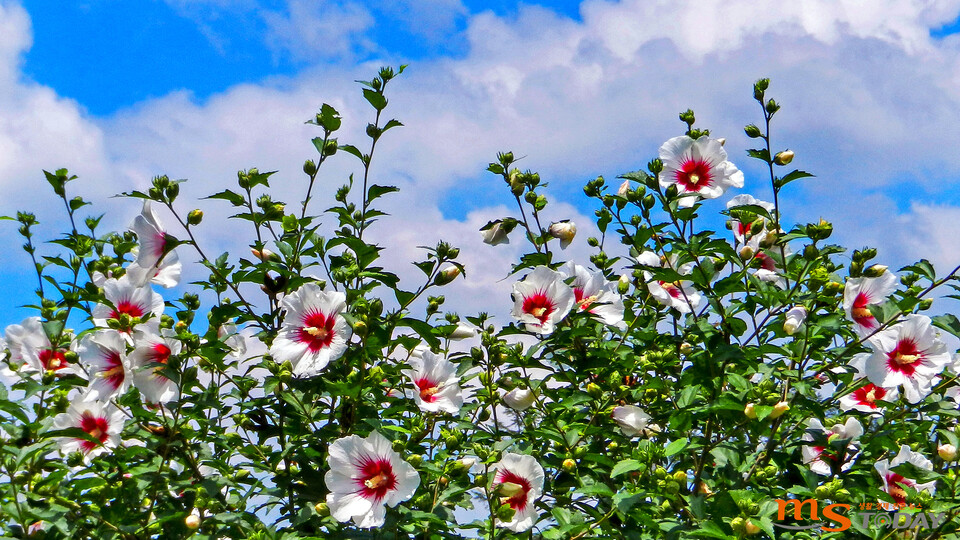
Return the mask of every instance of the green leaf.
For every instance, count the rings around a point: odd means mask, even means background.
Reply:
[[[610,477],[614,478],[620,475],[638,470],[641,468],[640,462],[634,459],[626,459],[618,462],[611,470]]]
[[[679,439],[672,442],[666,446],[664,456],[669,457],[680,452],[684,449],[689,445],[689,439]]]
[[[945,314],[932,317],[933,325],[946,331],[955,336],[960,337],[960,320],[956,315],[950,314]]]
[[[363,94],[366,100],[378,111],[383,110],[387,104],[387,98],[381,93],[372,89],[364,89]]]
[[[776,180],[776,184],[778,188],[782,187],[791,182],[800,179],[809,177],[813,177],[816,175],[803,171],[799,170],[795,170]]]
[[[936,273],[932,263],[926,259],[922,259],[914,264],[906,266],[900,269],[900,272],[912,272],[920,275],[931,281],[935,281],[936,277]]]
[[[210,196],[204,198],[207,199],[221,199],[229,201],[235,206],[246,206],[246,200],[244,196],[230,190],[225,190]]]
[[[395,186],[389,186],[371,185],[368,190],[368,202],[371,202],[376,199],[385,194],[399,191],[399,188]]]

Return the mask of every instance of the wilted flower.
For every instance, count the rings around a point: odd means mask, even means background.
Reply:
[[[340,358],[346,350],[352,331],[348,323],[340,313],[346,309],[346,298],[343,292],[329,291],[322,291],[317,283],[307,283],[283,299],[282,306],[286,312],[283,325],[270,350],[270,354],[279,362],[290,361],[293,366],[293,374],[313,377],[325,369],[329,362]]]
[[[124,415],[118,408],[111,404],[97,400],[87,400],[82,396],[71,403],[67,410],[54,418],[53,429],[62,429],[77,428],[82,430],[97,442],[78,438],[62,437],[60,449],[63,454],[69,454],[76,451],[80,451],[88,458],[95,456],[117,446],[120,442],[120,434],[123,428],[124,420]]]
[[[843,305],[847,319],[855,323],[854,327],[858,334],[863,337],[869,335],[878,328],[879,324],[867,306],[881,304],[896,290],[897,282],[896,276],[888,271],[875,278],[849,278],[845,283]]]
[[[504,527],[514,532],[522,532],[528,530],[534,525],[537,515],[534,502],[541,496],[545,475],[544,470],[532,456],[512,453],[506,453],[499,462],[494,465],[496,471],[492,487],[501,497],[501,504],[508,505],[516,512],[508,523],[497,520],[497,526]]]
[[[558,269],[566,281],[573,277],[572,285],[574,296],[575,304],[580,311],[586,311],[605,324],[622,329],[626,328],[623,318],[624,309],[622,296],[617,292],[618,282],[607,281],[601,272],[592,273],[584,267],[568,261]]]
[[[140,243],[135,262],[128,266],[126,274],[129,278],[132,285],[136,287],[142,287],[152,280],[157,279],[159,284],[165,287],[175,286],[179,280],[180,266],[177,255],[173,250],[165,254],[168,249],[169,239],[161,223],[152,208],[150,201],[145,201],[140,215],[136,217],[131,228],[136,234]]]
[[[806,308],[800,305],[797,305],[790,309],[786,314],[783,326],[784,332],[788,335],[793,335],[805,321],[807,314]]]
[[[435,412],[442,411],[454,414],[458,413],[463,403],[463,397],[458,378],[456,374],[457,366],[445,358],[428,351],[417,357],[412,357],[409,362],[413,369],[400,372],[409,378],[414,388],[406,391],[407,397],[414,399],[420,409],[427,412]]]
[[[853,418],[848,418],[844,424],[835,424],[829,429],[825,428],[817,418],[811,418],[808,422],[807,430],[801,440],[815,444],[802,446],[802,454],[804,463],[809,465],[812,471],[821,475],[829,475],[849,470],[859,451],[852,442],[863,434],[863,428],[859,421]]]
[[[638,407],[629,405],[615,407],[612,414],[613,418],[626,437],[634,437],[638,435],[648,436],[653,433],[659,432],[660,428],[655,424],[650,423],[651,416]]]
[[[526,330],[544,335],[552,333],[556,324],[566,316],[574,305],[574,294],[572,289],[563,281],[563,275],[545,266],[538,266],[522,281],[515,283],[513,287],[513,297],[515,302],[512,315],[525,325]]]
[[[744,180],[743,173],[732,163],[727,160],[727,153],[718,140],[704,136],[697,139],[684,135],[667,140],[659,149],[659,157],[663,164],[663,169],[659,175],[660,186],[666,188],[675,184],[681,196],[679,204],[685,207],[692,206],[698,198],[711,199],[719,197],[730,187],[743,187]],[[682,196],[685,194],[694,194],[698,196]]]
[[[575,223],[568,220],[564,220],[550,225],[548,232],[551,236],[559,240],[562,249],[568,247],[575,237],[577,231]]]
[[[503,395],[503,401],[511,408],[518,411],[522,411],[527,409],[533,405],[535,401],[535,395],[530,389],[515,388]]]
[[[893,497],[896,504],[905,503],[907,493],[904,487],[909,487],[918,491],[926,491],[932,494],[935,490],[936,480],[921,484],[912,479],[906,478],[899,474],[890,470],[904,463],[910,463],[922,469],[933,470],[932,462],[919,453],[914,452],[906,445],[901,445],[899,453],[891,460],[884,459],[875,463],[875,468],[881,476],[884,491]]]
[[[399,454],[392,449],[390,441],[374,430],[366,439],[353,435],[336,440],[330,445],[327,463],[329,470],[325,473],[324,481],[329,492],[326,499],[332,516],[340,522],[346,522],[352,519],[357,526],[363,528],[379,527],[385,523],[386,505],[393,507],[412,496],[421,482],[419,475],[412,465],[401,459]]]
[[[944,343],[938,338],[929,318],[922,315],[910,314],[901,322],[870,337],[867,344],[874,350],[866,362],[864,370],[869,380],[876,385],[886,388],[903,386],[904,395],[910,403],[917,403],[929,394],[937,376],[951,360]]]
[[[644,277],[650,294],[660,303],[665,306],[674,308],[681,313],[688,313],[700,307],[703,298],[689,282],[669,282],[661,280],[655,280],[652,273],[644,270]],[[655,268],[666,268],[674,270],[681,275],[687,275],[692,271],[693,263],[688,263],[677,267],[674,258],[662,258],[650,251],[639,254],[638,262],[643,265]]]

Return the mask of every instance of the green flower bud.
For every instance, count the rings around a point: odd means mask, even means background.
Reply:
[[[197,225],[201,223],[203,218],[203,212],[198,209],[194,209],[189,212],[187,218],[187,223],[190,225]]]
[[[747,136],[751,138],[756,138],[761,137],[762,133],[759,127],[753,124],[748,124],[750,125],[745,126],[744,130]]]

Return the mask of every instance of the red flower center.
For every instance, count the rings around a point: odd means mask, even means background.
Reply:
[[[38,357],[42,366],[47,370],[56,371],[64,368],[68,365],[63,351],[50,348],[39,350]]]
[[[705,161],[701,159],[688,159],[682,163],[675,174],[675,181],[687,192],[698,192],[712,184],[714,180],[710,165]]]
[[[554,303],[551,300],[545,293],[541,291],[523,299],[522,312],[535,316],[543,325],[547,321],[550,315],[555,309]]]
[[[511,508],[517,511],[523,511],[527,505],[528,499],[527,495],[531,488],[529,481],[525,478],[510,471],[506,470],[501,470],[497,472],[495,481],[500,484],[511,484],[506,492],[502,502],[510,505]]]
[[[302,343],[306,343],[311,352],[316,353],[330,345],[334,337],[334,331],[335,317],[332,316],[328,317],[320,312],[315,311],[306,314],[303,320],[302,325],[298,332],[298,340]]]
[[[769,256],[762,252],[758,252],[755,256],[755,258],[761,260],[761,268],[768,271],[776,271],[776,264],[772,257]]]
[[[80,421],[80,428],[92,437],[102,443],[106,441],[108,437],[108,423],[106,418],[93,415],[90,411],[84,411],[81,416]],[[99,446],[96,443],[86,440],[82,440],[81,445],[87,453]]]
[[[865,294],[861,292],[855,298],[851,311],[851,315],[856,323],[867,328],[873,328],[875,325],[875,319],[870,311],[867,307],[871,301],[869,299]]]
[[[122,300],[115,304],[115,309],[110,314],[109,318],[119,319],[122,314],[126,314],[131,317],[142,317],[145,311],[138,305],[128,300]]]
[[[163,256],[166,249],[166,234],[161,231],[158,231],[155,236],[156,240],[154,246],[155,246],[153,255],[159,259],[159,258]]]
[[[894,498],[895,502],[899,504],[905,502],[907,493],[903,486],[912,487],[916,484],[912,480],[905,478],[896,473],[888,472],[886,477],[888,488],[888,493]]]
[[[436,394],[440,389],[436,383],[426,378],[421,378],[415,381],[415,383],[419,391],[420,398],[427,403],[433,403],[437,398]]]
[[[396,488],[398,482],[388,459],[382,458],[371,459],[365,456],[361,461],[360,466],[360,475],[356,480],[361,494],[364,498],[371,499],[378,502],[384,498],[388,492]]]
[[[657,281],[660,285],[672,298],[677,299],[681,297],[682,293],[681,289],[677,283],[673,283],[661,281]]]
[[[125,375],[119,352],[109,351],[105,358],[106,367],[103,371],[101,375],[104,380],[115,389],[119,388],[123,383],[125,379]],[[168,353],[169,356],[169,348]]]
[[[574,288],[575,301],[581,311],[589,311],[590,308],[597,299],[597,295],[585,296],[585,291],[581,288]]]
[[[868,384],[854,391],[853,394],[858,403],[862,405],[866,405],[873,409],[877,409],[876,400],[882,400],[886,395],[886,390],[871,383]]]
[[[912,376],[916,369],[916,365],[923,360],[924,356],[917,348],[916,344],[911,339],[900,339],[893,351],[887,353],[887,365],[890,370],[902,373],[908,376]]]

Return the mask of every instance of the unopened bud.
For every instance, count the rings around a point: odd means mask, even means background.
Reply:
[[[755,407],[754,403],[748,403],[744,409],[744,413],[748,418],[753,419],[757,419],[757,414],[755,410]]]
[[[187,528],[191,530],[196,530],[200,525],[201,520],[199,516],[195,514],[190,514],[185,518],[184,522]]]
[[[515,410],[522,411],[527,409],[535,403],[535,397],[532,391],[528,389],[515,388],[504,395],[503,400],[509,407]]]
[[[753,259],[756,253],[754,249],[750,246],[743,246],[738,253],[739,256],[742,261],[748,261]]]
[[[795,155],[792,150],[786,150],[776,154],[774,158],[774,163],[781,166],[784,166],[792,162]]]
[[[630,281],[630,277],[625,274],[621,275],[617,283],[617,289],[618,293],[622,295],[626,294],[629,290]]]
[[[793,335],[797,330],[805,321],[807,314],[806,309],[802,306],[797,305],[790,309],[786,314],[786,319],[783,326],[784,332],[788,335]]]
[[[630,190],[630,183],[629,179],[625,179],[618,189],[617,194],[618,196],[625,197]]]
[[[870,278],[876,278],[881,276],[887,271],[888,267],[885,265],[875,264],[863,271],[863,276]]]
[[[195,209],[190,211],[187,217],[187,223],[190,225],[197,225],[201,223],[203,218],[203,213],[200,209]]]
[[[451,283],[454,279],[460,275],[461,271],[459,267],[455,266],[449,266],[438,273],[433,283],[438,286],[442,286]]]
[[[744,532],[748,535],[753,535],[757,534],[761,532],[761,528],[748,519],[744,525]]]
[[[318,502],[314,508],[319,515],[324,516],[329,513],[329,508],[326,502]]]
[[[946,444],[938,446],[938,454],[944,461],[949,462],[955,461],[957,456],[957,449],[954,445],[950,444]]]
[[[548,231],[551,236],[560,240],[561,248],[565,248],[570,245],[576,235],[577,229],[575,223],[569,220],[565,220],[560,222],[554,223],[550,226]]]
[[[572,472],[576,470],[577,466],[576,461],[569,458],[563,461],[562,466],[563,470],[568,472]]]
[[[768,416],[772,419],[775,419],[779,417],[783,414],[790,409],[789,403],[785,401],[781,401],[774,405],[772,413]]]

